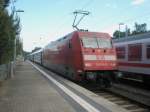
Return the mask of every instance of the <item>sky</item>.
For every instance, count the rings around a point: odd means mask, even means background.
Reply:
[[[136,22],[140,24],[143,23],[147,23],[149,30],[150,24],[150,9],[149,11],[150,4],[150,0],[18,0],[15,4],[16,9],[20,9],[25,11],[22,13],[17,13],[20,17],[22,30],[20,36],[23,40],[23,49],[26,51],[30,51],[34,49],[36,47],[43,47],[52,41],[54,41],[73,31],[72,25],[74,18],[73,12],[76,10],[85,10],[90,12],[90,15],[86,16],[81,23],[80,22],[79,28],[88,29],[89,31],[102,32],[106,32],[110,34],[112,36],[113,32],[119,28],[119,23],[123,23],[125,24],[121,26],[121,30],[124,31],[125,29],[125,25],[126,25],[133,30],[134,28],[134,23]]]

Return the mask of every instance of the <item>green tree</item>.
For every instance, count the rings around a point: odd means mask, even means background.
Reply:
[[[134,25],[135,29],[136,30],[131,31],[129,27],[127,30],[127,32],[123,32],[116,30],[113,34],[114,39],[115,38],[119,38],[120,37],[121,38],[127,36],[125,35],[131,36],[129,35],[134,35],[148,32],[147,28],[147,24],[145,23],[141,24],[135,23],[135,27]]]
[[[16,15],[15,17],[15,12],[11,12],[13,13],[9,15],[9,14],[6,8],[8,6],[9,2],[9,0],[0,0],[0,64],[3,63],[7,63],[13,59],[14,45],[15,41],[14,43],[15,38],[19,35],[20,31],[20,21],[18,17]]]
[[[16,54],[18,55],[22,55],[23,51],[23,43],[21,39],[21,38],[18,37],[16,40]]]
[[[135,29],[132,33],[132,35],[144,33],[148,32],[147,31],[147,24],[145,23],[141,24],[135,23]]]
[[[120,38],[131,35],[131,32],[129,28],[128,27],[127,31],[121,32],[123,31],[116,30],[113,34],[114,39],[115,38],[119,38],[120,36]]]
[[[9,5],[10,1],[11,0],[0,0],[0,6],[1,10],[4,9]]]
[[[123,32],[116,30],[113,34],[114,39],[115,38],[119,38],[120,36],[120,38],[125,37],[125,32]]]

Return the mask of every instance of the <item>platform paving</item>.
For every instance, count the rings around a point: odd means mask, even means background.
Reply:
[[[2,84],[0,87],[0,112],[76,112],[76,110],[59,94],[49,83],[41,74],[41,73],[34,69],[32,65],[26,62],[21,62],[17,65],[16,70],[16,72],[13,78],[2,83]]]

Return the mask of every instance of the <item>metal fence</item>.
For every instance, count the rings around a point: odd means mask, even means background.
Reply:
[[[13,62],[12,62],[8,64],[4,64],[0,65],[0,82],[12,77],[13,71]]]

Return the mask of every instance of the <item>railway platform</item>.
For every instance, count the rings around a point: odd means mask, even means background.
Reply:
[[[81,87],[76,84],[61,77],[56,75],[56,74],[49,71],[44,68],[27,61],[25,62],[21,62],[17,63],[16,70],[15,74],[13,78],[2,83],[0,87],[0,112],[127,112],[126,110],[108,101]]]

